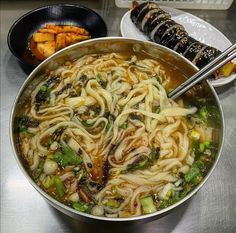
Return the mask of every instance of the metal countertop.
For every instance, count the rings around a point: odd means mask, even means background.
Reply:
[[[21,85],[27,76],[21,68],[17,60],[11,53],[8,48],[6,39],[8,31],[13,22],[26,12],[37,7],[53,3],[66,2],[66,1],[25,1],[20,0],[18,1],[1,1],[1,76],[0,80],[1,88],[1,152],[0,156],[1,166],[1,233],[52,233],[95,232],[150,233],[178,232],[195,233],[201,233],[205,232],[210,233],[236,232],[236,108],[235,104],[236,96],[236,81],[232,82],[226,86],[216,89],[222,105],[226,124],[226,135],[222,155],[218,164],[212,175],[200,191],[187,203],[179,208],[174,212],[163,218],[150,223],[122,228],[115,226],[97,226],[90,224],[79,222],[59,212],[52,207],[37,193],[24,176],[18,167],[13,155],[9,138],[9,118],[14,99]],[[236,42],[236,0],[230,9],[225,11],[195,10],[185,10],[209,22],[226,35],[232,42]],[[67,1],[68,2],[81,4],[91,8],[98,12],[105,20],[107,24],[109,32],[109,36],[120,36],[119,28],[120,20],[127,9],[121,9],[116,7],[113,1],[104,0],[98,1]]]

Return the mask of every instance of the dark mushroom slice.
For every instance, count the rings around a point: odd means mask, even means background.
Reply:
[[[168,42],[170,41],[173,36],[174,38],[177,32],[178,31],[182,29],[183,30],[184,30],[183,26],[176,23],[176,24],[167,29],[166,31],[161,38],[160,43],[161,44],[165,46],[167,46]]]
[[[139,5],[134,7],[131,12],[131,16],[130,16],[133,23],[136,24],[137,18],[140,12],[148,3],[146,2],[144,3],[143,3]]]
[[[188,48],[183,54],[183,56],[192,62],[193,60],[196,56],[201,50],[201,49],[206,46],[200,42],[197,41],[197,42],[191,44]]]
[[[196,61],[194,61],[197,67],[200,68],[204,67],[206,65],[218,56],[218,55],[222,52],[213,47],[209,46],[207,46],[202,52],[200,56],[199,57],[194,60]]]
[[[144,26],[144,29],[143,30],[146,35],[150,35],[150,34],[155,27],[157,26],[158,22],[165,20],[167,20],[171,19],[171,17],[169,13],[167,13],[160,9],[157,10],[159,11],[151,15],[147,21]]]
[[[148,13],[149,12],[154,9],[158,9],[160,7],[156,4],[154,3],[150,3],[148,4],[142,9],[137,17],[136,23],[135,23],[137,27],[141,30],[142,30],[142,22],[144,18]]]
[[[176,22],[172,20],[168,20],[164,22],[157,27],[156,30],[154,30],[151,34],[151,39],[157,43],[160,43],[161,38],[167,30],[168,29],[173,26],[176,25]]]

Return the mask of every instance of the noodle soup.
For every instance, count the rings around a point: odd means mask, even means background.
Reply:
[[[214,161],[218,146],[214,142],[214,125],[219,119],[218,109],[213,105],[207,97],[201,98],[180,98],[176,101],[167,98],[167,93],[176,83],[173,74],[169,72],[167,68],[154,59],[133,54],[110,53],[86,55],[72,62],[66,62],[63,66],[48,74],[31,94],[31,98],[22,111],[18,121],[18,139],[22,156],[30,175],[39,186],[52,197],[78,211],[98,216],[115,217],[129,217],[152,213],[165,208],[181,200],[199,184],[207,173]]]

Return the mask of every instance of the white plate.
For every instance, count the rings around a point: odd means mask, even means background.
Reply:
[[[180,24],[184,26],[185,30],[187,31],[190,36],[198,40],[203,43],[210,45],[222,51],[229,47],[232,44],[221,32],[211,25],[203,20],[193,15],[177,9],[162,6],[161,8],[167,12],[171,14],[173,20]],[[122,18],[120,25],[121,35],[124,37],[133,38],[143,40],[151,40],[138,29],[132,22],[130,18],[130,11],[128,11]],[[220,78],[217,80],[210,80],[211,84],[215,87],[221,86],[226,84],[232,81],[236,78],[236,73],[226,78]],[[236,62],[235,58],[233,62]]]

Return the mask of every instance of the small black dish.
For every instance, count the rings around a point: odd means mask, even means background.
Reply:
[[[85,28],[90,34],[91,38],[103,37],[107,36],[107,28],[105,23],[101,16],[94,11],[90,9],[83,6],[78,5],[66,4],[59,4],[57,5],[50,5],[38,8],[31,11],[25,14],[16,21],[12,26],[9,31],[7,40],[9,48],[13,55],[17,57],[22,64],[22,68],[28,71],[34,69],[37,65],[30,59],[25,54],[27,50],[29,41],[32,36],[32,34],[45,25],[49,23],[57,25],[70,25],[79,26]]]

